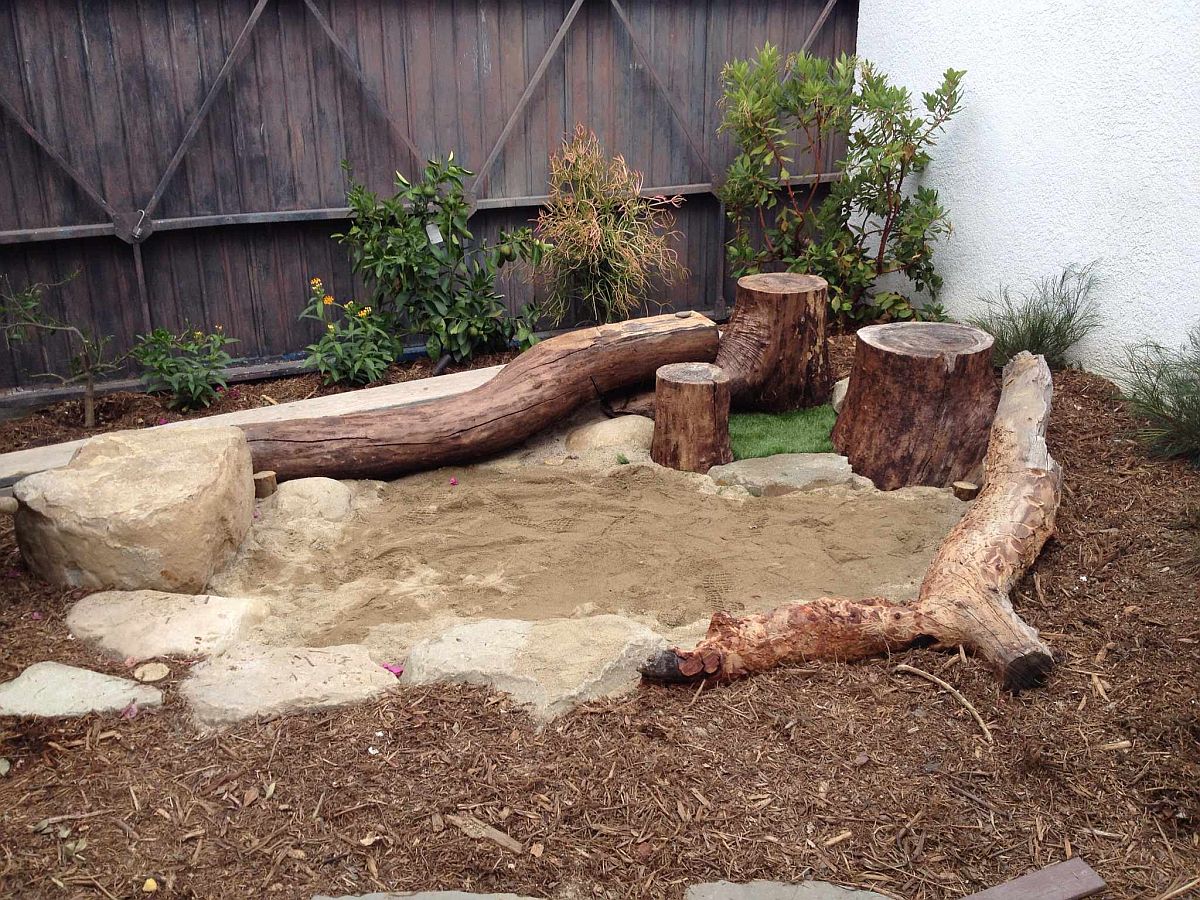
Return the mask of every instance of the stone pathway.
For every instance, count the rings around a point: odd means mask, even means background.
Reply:
[[[82,716],[90,713],[120,711],[135,703],[140,707],[160,706],[162,697],[159,690],[136,682],[56,662],[40,662],[29,666],[16,678],[0,685],[0,715],[55,717]]]

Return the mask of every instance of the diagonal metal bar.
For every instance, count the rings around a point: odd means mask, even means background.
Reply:
[[[415,170],[419,170],[424,162],[421,154],[405,130],[400,127],[386,107],[376,91],[367,80],[365,74],[347,47],[333,29],[327,18],[312,0],[304,0],[305,5],[320,27],[337,51],[344,64],[356,78],[366,97],[377,113],[385,120],[394,136],[400,139],[412,157]]]
[[[117,215],[105,199],[83,174],[78,171],[4,95],[0,94],[0,106],[61,170],[81,190],[111,219],[115,220]]]
[[[240,58],[249,44],[251,35],[270,0],[258,0],[242,29],[202,103],[190,122],[189,126],[150,198],[144,208],[143,220],[149,220],[183,159],[199,132],[200,128]],[[139,226],[134,233],[134,237],[139,238],[143,230]]]
[[[707,155],[703,151],[687,123],[673,96],[668,90],[665,83],[638,40],[632,25],[619,0],[610,0],[611,5],[628,33],[631,44],[655,85],[666,101],[669,108],[679,125],[694,154],[703,167],[710,180],[715,183],[717,178],[708,161]]]
[[[828,0],[808,34],[801,47],[801,52],[807,52],[822,29],[834,8],[840,0]]]
[[[510,134],[543,77],[583,4],[584,0],[575,0],[564,19],[508,119],[485,161],[480,168],[471,187],[472,193],[477,193],[480,185],[484,183]]]

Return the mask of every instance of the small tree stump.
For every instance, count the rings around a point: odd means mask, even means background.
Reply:
[[[975,481],[987,449],[988,437],[1000,393],[992,362],[992,337],[979,329],[951,323],[911,322],[869,326],[859,330],[848,392],[831,437],[836,449],[847,457],[856,473],[871,479],[879,489],[888,490],[911,485],[948,486],[959,480]]]
[[[273,495],[276,491],[278,486],[277,473],[270,470],[267,470],[254,473],[253,478],[256,499],[263,499]]]
[[[709,363],[676,363],[660,367],[656,372],[655,421],[650,457],[660,465],[683,471],[706,472],[714,466],[728,463],[733,460],[729,437],[728,418],[730,402],[730,377],[719,367]]]
[[[735,408],[779,413],[829,401],[832,383],[827,341],[827,281],[817,276],[793,273],[767,273],[744,276],[738,280],[735,308],[722,334],[716,362],[730,377],[732,402]]]

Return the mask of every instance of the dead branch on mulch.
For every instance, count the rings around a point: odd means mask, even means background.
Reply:
[[[819,877],[911,900],[954,898],[1072,855],[1082,855],[1109,883],[1113,897],[1156,897],[1191,882],[1200,870],[1200,639],[1195,578],[1181,571],[1195,553],[1196,531],[1180,526],[1200,492],[1200,474],[1179,464],[1148,461],[1130,440],[1130,426],[1109,384],[1084,373],[1059,373],[1049,442],[1067,477],[1058,533],[1013,599],[1054,648],[1061,664],[1047,688],[1014,697],[1001,692],[986,669],[968,658],[917,651],[905,660],[954,686],[986,719],[993,745],[957,699],[880,661],[782,671],[698,693],[655,688],[585,708],[541,730],[502,696],[451,687],[403,690],[373,705],[241,726],[200,737],[186,721],[174,687],[187,668],[173,661],[164,710],[129,720],[109,717],[62,723],[0,722],[0,753],[14,768],[0,783],[0,896],[133,897],[154,876],[164,897],[290,897],[420,888],[455,888],[563,897],[677,897],[694,880]],[[0,679],[44,657],[122,672],[69,641],[61,620],[71,598],[28,579],[7,533],[0,536]],[[520,852],[462,830],[450,816],[494,829],[518,843]],[[88,815],[33,830],[43,819]]]

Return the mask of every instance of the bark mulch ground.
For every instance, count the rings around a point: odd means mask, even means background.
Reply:
[[[901,898],[954,898],[1077,854],[1107,878],[1113,898],[1195,897],[1200,877],[1200,530],[1200,474],[1177,463],[1148,461],[1128,438],[1130,426],[1109,383],[1071,371],[1058,376],[1050,445],[1068,474],[1059,532],[1013,599],[1054,647],[1060,663],[1047,688],[1011,697],[974,659],[919,650],[902,658],[953,683],[987,719],[993,744],[959,703],[926,681],[893,672],[894,660],[795,668],[700,692],[648,686],[625,698],[593,704],[542,729],[498,694],[449,687],[402,690],[372,705],[250,724],[199,736],[186,720],[175,688],[187,665],[175,662],[163,710],[65,722],[0,721],[0,752],[12,769],[0,782],[0,896],[136,898],[152,876],[162,897],[233,898],[444,888],[563,897],[677,897],[694,881],[823,878]],[[8,530],[0,535],[0,679],[46,657],[122,672],[71,642],[61,621],[71,597],[27,576]],[[520,854],[460,831],[450,816],[475,816],[522,843]]]

